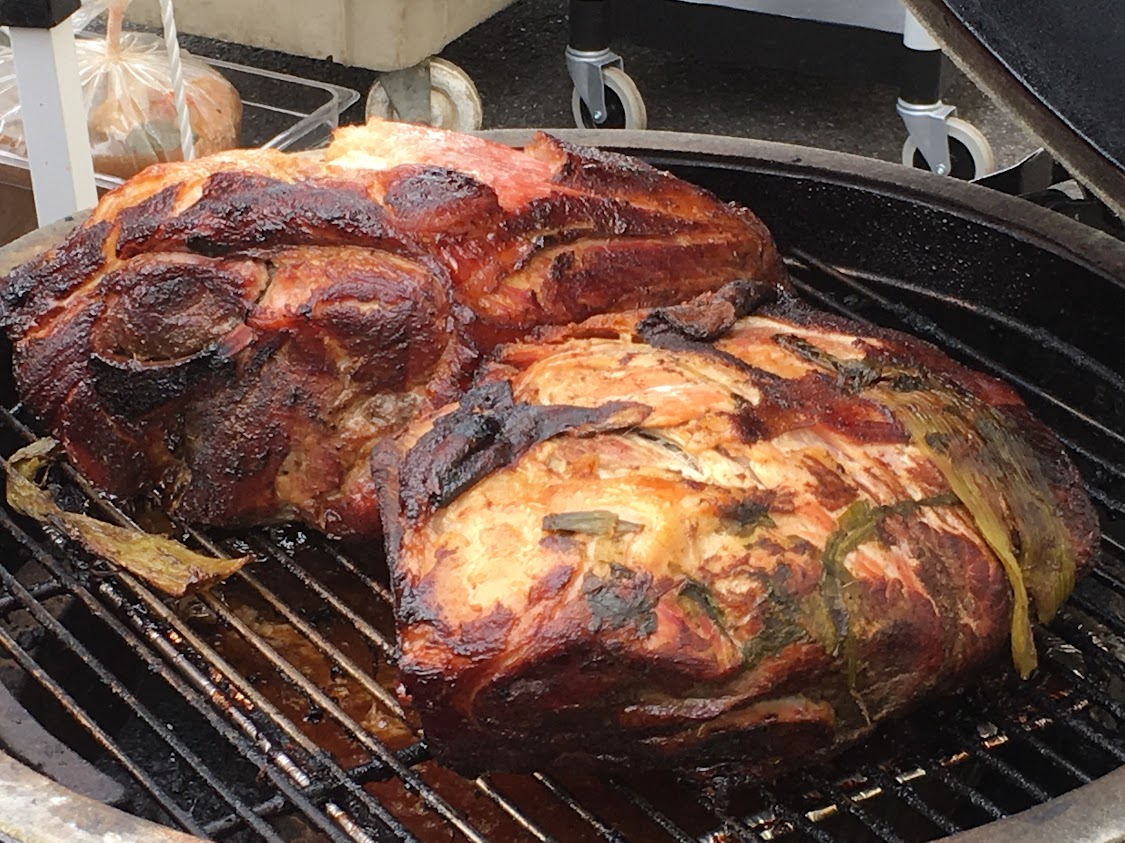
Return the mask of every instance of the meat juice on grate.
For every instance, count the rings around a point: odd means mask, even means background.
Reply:
[[[416,742],[416,716],[408,709],[400,717],[238,579],[220,585],[214,590],[246,625],[278,650],[290,664],[323,691],[366,730],[396,751]],[[278,673],[239,632],[216,626],[208,638],[217,651],[312,739],[349,769],[371,762],[372,757],[345,729]],[[393,693],[399,679],[392,660],[307,588],[278,566],[255,566],[250,570],[292,609],[383,688]],[[534,838],[467,779],[430,761],[415,767],[425,782],[457,809],[463,812],[487,838],[510,840]],[[541,779],[527,775],[497,776],[495,789],[562,840],[598,839],[590,824],[557,797]],[[307,571],[316,571],[316,579],[393,643],[395,627],[388,603],[371,599],[371,589],[354,575],[341,569],[332,555],[318,547],[305,545],[292,554],[293,561]],[[650,839],[658,829],[647,816],[620,798],[595,772],[562,774],[578,802],[637,839]],[[423,841],[448,839],[449,825],[396,778],[363,785]],[[684,784],[668,779],[658,797],[683,796]],[[201,633],[210,624],[207,613],[200,613]]]

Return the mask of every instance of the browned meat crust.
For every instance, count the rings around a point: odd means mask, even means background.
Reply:
[[[627,764],[696,765],[735,762],[763,774],[843,747],[916,700],[964,680],[1010,646],[1021,671],[1035,664],[1026,615],[1046,621],[1092,559],[1099,526],[1079,478],[1057,441],[1003,384],[961,366],[925,343],[891,331],[874,330],[814,312],[769,284],[741,284],[683,306],[600,317],[504,348],[461,404],[414,425],[396,446],[385,446],[375,456],[398,600],[403,688],[421,715],[428,742],[440,760],[464,770],[523,769],[577,755]],[[1017,558],[1015,574],[1000,559],[1009,551]]]
[[[400,124],[341,130],[322,162],[268,151],[245,151],[150,169],[103,199],[90,221],[56,250],[13,272],[0,286],[0,316],[14,347],[15,372],[24,400],[62,442],[76,465],[101,488],[125,497],[155,492],[180,518],[219,525],[243,525],[282,519],[298,519],[333,534],[379,532],[367,461],[372,445],[420,413],[459,395],[480,354],[539,325],[566,323],[608,310],[673,303],[740,277],[780,278],[783,269],[766,230],[751,214],[632,159],[569,146],[541,134],[522,152],[474,138]]]

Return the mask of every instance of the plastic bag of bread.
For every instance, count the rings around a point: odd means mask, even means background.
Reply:
[[[184,158],[177,124],[169,60],[164,40],[156,35],[122,31],[122,17],[129,0],[96,0],[82,9],[86,13],[79,25],[89,24],[90,13],[107,8],[106,35],[97,37],[79,37],[76,42],[78,64],[95,172],[127,179],[150,164]],[[196,157],[239,146],[243,105],[237,91],[224,77],[200,59],[181,52],[186,97]],[[23,156],[26,152],[12,50],[0,47],[0,148]]]

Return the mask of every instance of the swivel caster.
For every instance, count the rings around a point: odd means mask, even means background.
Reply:
[[[366,116],[394,120],[404,119],[413,122],[427,123],[435,127],[465,132],[479,130],[483,120],[482,102],[475,84],[466,72],[452,62],[439,58],[432,58],[418,67],[386,73],[371,86],[366,103]],[[429,84],[429,114],[425,113],[424,89]]]
[[[644,130],[647,126],[647,113],[644,101],[636,84],[621,68],[611,65],[600,68],[603,85],[605,110],[603,119],[598,122],[576,86],[572,94],[572,113],[576,126],[594,129],[607,128]]]
[[[995,159],[990,143],[980,130],[970,123],[956,117],[949,117],[944,120],[948,139],[949,161],[949,168],[947,172],[934,171],[942,175],[947,175],[964,180],[973,180],[981,178],[995,170]],[[902,161],[904,165],[924,170],[933,170],[925,156],[912,138],[908,138],[903,145]]]

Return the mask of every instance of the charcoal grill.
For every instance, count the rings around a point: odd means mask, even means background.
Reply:
[[[189,834],[223,840],[642,840],[922,841],[970,830],[965,840],[1125,840],[1125,382],[1120,315],[1125,313],[1125,244],[1059,215],[986,189],[851,156],[754,141],[647,133],[565,132],[566,138],[629,151],[755,209],[775,233],[797,285],[810,302],[853,318],[903,328],[939,344],[955,357],[1012,382],[1069,447],[1102,514],[1104,531],[1099,562],[1050,626],[1038,632],[1042,669],[1030,682],[998,678],[924,706],[835,761],[772,783],[685,774],[609,774],[577,769],[464,779],[434,764],[413,720],[395,698],[394,635],[390,598],[375,548],[346,548],[290,527],[210,534],[178,527],[187,541],[216,553],[251,553],[257,561],[207,593],[172,602],[57,536],[0,506],[0,682],[13,699],[0,698],[0,738],[24,761],[131,814]],[[160,839],[151,826],[126,830],[126,814],[72,797],[50,803],[42,781],[0,755],[0,836],[50,840],[108,827],[136,840]],[[63,466],[53,479],[65,504],[128,525],[130,517]],[[8,380],[0,384],[0,448],[5,457],[35,436]],[[60,237],[59,228],[43,230],[3,250],[0,270]]]

